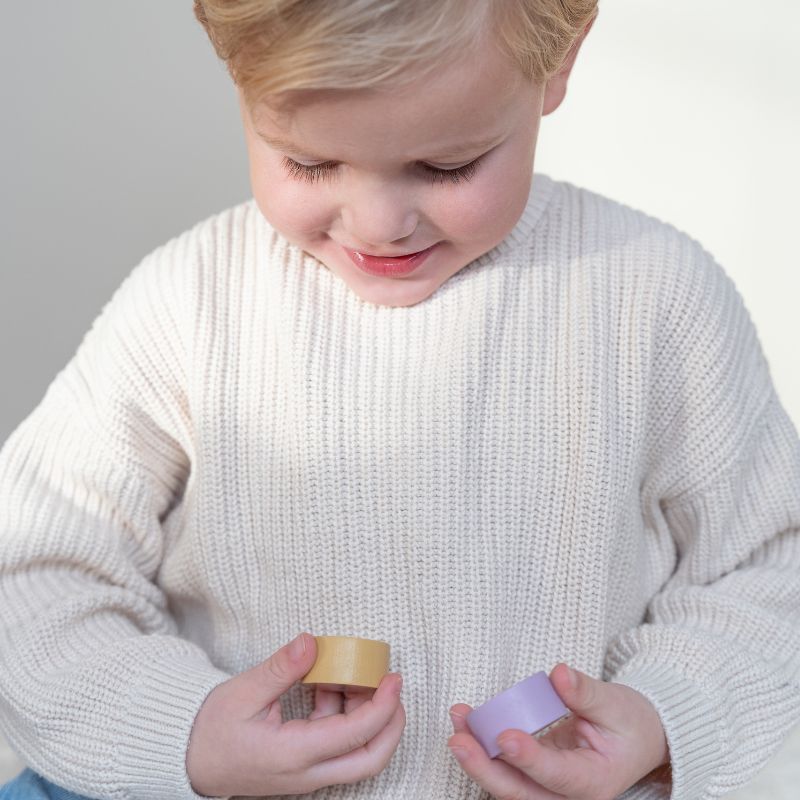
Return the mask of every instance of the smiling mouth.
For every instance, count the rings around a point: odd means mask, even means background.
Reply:
[[[439,243],[438,242],[423,250],[399,256],[374,256],[342,246],[350,259],[359,269],[369,274],[384,277],[401,277],[409,274],[418,268],[427,258]]]

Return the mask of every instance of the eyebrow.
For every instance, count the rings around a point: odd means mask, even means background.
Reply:
[[[448,159],[455,159],[468,153],[483,152],[492,146],[498,144],[500,140],[497,136],[465,142],[452,147],[441,150],[434,154],[427,160],[436,161],[444,161]],[[314,160],[325,161],[323,157],[314,155],[295,143],[281,137],[271,136],[260,131],[256,131],[259,137],[272,147],[280,150],[304,155]]]

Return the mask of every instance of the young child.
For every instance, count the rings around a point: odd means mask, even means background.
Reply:
[[[694,239],[653,217],[532,170],[540,118],[560,106],[580,46],[596,18],[596,0],[195,0],[195,11],[238,86],[254,198],[202,221],[146,256],[112,297],[67,365],[0,452],[0,716],[2,731],[29,767],[0,797],[183,798],[293,795],[380,800],[712,798],[745,784],[767,761],[800,717],[800,441],[777,397],[750,318],[729,278]],[[512,729],[498,737],[504,753],[491,760],[465,727],[466,711],[541,668],[573,714],[540,738]],[[317,654],[312,633],[381,639],[391,644],[392,671],[374,692],[335,692],[301,685]]]

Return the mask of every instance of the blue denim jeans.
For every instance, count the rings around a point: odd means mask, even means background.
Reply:
[[[25,769],[20,775],[0,787],[0,800],[88,800],[88,798],[62,788],[50,782],[30,769]]]

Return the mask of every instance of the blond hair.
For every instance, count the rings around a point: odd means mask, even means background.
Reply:
[[[597,0],[194,0],[194,13],[250,107],[263,100],[285,106],[297,92],[331,89],[357,89],[402,85],[444,62],[465,55],[488,33],[494,33],[498,43],[531,82],[544,83],[559,71],[575,41],[597,13]]]

